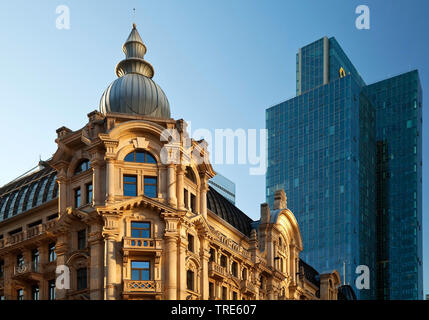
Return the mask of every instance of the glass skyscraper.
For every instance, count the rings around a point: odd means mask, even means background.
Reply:
[[[421,90],[417,71],[412,72],[371,85],[367,86],[336,40],[326,37],[300,49],[297,55],[297,97],[266,109],[266,126],[268,130],[268,168],[266,180],[267,201],[272,205],[274,192],[279,189],[284,189],[288,197],[288,205],[296,215],[300,226],[304,245],[303,258],[321,272],[337,269],[350,285],[355,286],[356,266],[367,265],[370,271],[370,289],[355,290],[360,299],[413,299],[422,298],[421,175]]]

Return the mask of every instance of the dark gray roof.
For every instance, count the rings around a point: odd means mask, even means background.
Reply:
[[[0,222],[23,212],[27,211],[51,200],[57,197],[56,171],[52,168],[47,166],[35,172],[13,181],[0,188]]]
[[[316,270],[301,259],[299,259],[299,268],[300,272],[303,271],[304,275],[305,278],[312,283],[318,287],[320,287],[320,276],[318,272]]]
[[[250,218],[213,188],[209,186],[209,190],[207,193],[207,208],[241,232],[245,235],[250,237],[251,227],[253,220]]]

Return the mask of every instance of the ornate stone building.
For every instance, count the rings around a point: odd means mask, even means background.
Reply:
[[[337,299],[340,280],[338,273],[320,274],[298,257],[303,249],[298,223],[288,207],[284,191],[276,192],[274,208],[262,203],[260,220],[254,221],[208,185],[208,180],[216,174],[209,162],[205,142],[189,139],[185,121],[171,119],[169,103],[163,91],[153,80],[153,67],[143,59],[147,50],[134,26],[122,49],[127,57],[116,66],[118,78],[106,90],[100,101],[100,111],[88,113],[88,123],[76,132],[64,127],[57,130],[57,150],[50,160],[40,163],[38,169],[23,176],[0,188],[0,296],[5,299]],[[57,272],[62,278],[56,281]]]

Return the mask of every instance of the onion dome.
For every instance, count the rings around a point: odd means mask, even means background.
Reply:
[[[144,56],[147,50],[136,28],[134,23],[133,28],[123,47],[126,58],[118,63],[115,70],[118,78],[110,84],[103,94],[100,101],[100,111],[105,114],[111,112],[123,113],[148,116],[160,118],[170,118],[170,108],[168,100],[164,92],[152,79],[154,74],[154,70],[151,64],[144,60]]]

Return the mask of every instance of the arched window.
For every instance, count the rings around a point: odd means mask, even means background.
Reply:
[[[187,167],[186,170],[185,174],[186,178],[187,178],[194,183],[196,183],[196,178],[194,173],[191,167]]]
[[[155,164],[157,163],[154,157],[148,152],[144,150],[134,150],[134,151],[126,155],[126,158],[125,156],[124,161],[128,162],[147,163]]]
[[[89,170],[91,166],[90,165],[90,161],[88,159],[84,159],[86,160],[81,161],[77,167],[75,169],[74,173],[75,175],[85,171]]]

